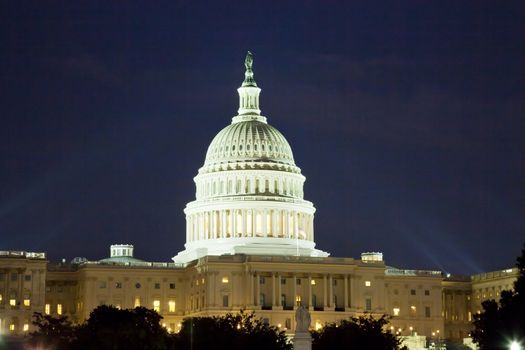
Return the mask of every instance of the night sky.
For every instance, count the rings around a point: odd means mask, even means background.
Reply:
[[[304,197],[317,207],[315,222],[317,247],[335,256],[356,257],[363,251],[383,251],[387,265],[467,274],[513,266],[525,238],[525,2],[521,1],[382,1],[354,3],[347,1],[172,1],[162,2],[100,1],[1,1],[0,9],[0,250],[47,251],[51,260],[83,256],[92,260],[107,257],[110,243],[134,243],[136,257],[165,262],[184,248],[185,236],[184,206],[196,195],[193,179],[202,163],[208,146],[215,134],[230,123],[238,108],[237,90],[244,77],[244,57],[248,49],[254,53],[254,76],[261,89],[261,113],[284,134],[292,147],[297,164],[307,178]]]

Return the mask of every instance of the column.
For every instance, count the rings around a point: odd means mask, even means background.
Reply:
[[[293,303],[294,307],[293,308],[294,310],[297,309],[297,303],[296,299],[297,295],[297,277],[294,273],[293,278]]]
[[[272,227],[271,232],[273,237],[277,237],[277,217],[278,217],[275,209],[272,209],[271,212],[271,225]]]
[[[252,228],[251,237],[255,237],[256,235],[256,224],[257,210],[253,209],[251,210],[252,214],[251,216],[252,222]]]
[[[226,210],[221,210],[221,229],[220,236],[221,238],[225,238],[228,224],[227,226],[227,214]]]
[[[255,278],[253,274],[251,273],[249,274],[250,284],[250,293],[249,291],[250,298],[249,305],[252,306],[254,305],[254,278]]]
[[[256,289],[255,302],[255,306],[259,307],[260,295],[260,276],[257,272],[256,274]]]
[[[344,277],[344,306],[345,311],[349,308],[348,297],[348,275],[345,274]]]
[[[237,217],[238,213],[237,209],[232,209],[234,210],[230,210],[231,222],[231,227],[232,231],[230,234],[231,237],[235,237],[237,233]]]
[[[241,237],[245,235],[247,231],[246,218],[247,220],[246,210],[244,209],[241,211],[242,215],[242,226]]]
[[[282,284],[281,282],[282,276],[279,274],[277,274],[277,299],[278,309],[281,310],[282,310],[283,306],[281,303],[282,288]]]
[[[273,309],[276,305],[277,307],[276,298],[276,278],[277,278],[276,273],[272,273],[272,307]]]
[[[308,275],[308,308],[310,311],[314,310],[314,305],[312,305],[312,279],[311,275]]]
[[[287,211],[283,211],[284,218],[284,222],[283,235],[285,238],[289,238],[290,237],[289,230],[289,216]]]
[[[327,276],[325,275],[323,275],[323,307],[326,308],[327,308]]]
[[[333,277],[330,273],[329,277],[328,290],[328,305],[331,309],[332,308],[334,307],[333,302]]]
[[[262,226],[262,233],[263,237],[267,237],[268,233],[267,228],[267,209],[264,209],[262,212],[261,216]]]

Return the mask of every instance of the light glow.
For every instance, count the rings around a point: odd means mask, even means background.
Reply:
[[[154,300],[153,303],[153,307],[154,311],[159,312],[160,312],[160,300]]]
[[[171,300],[168,303],[168,311],[171,312],[175,312],[176,306],[176,305],[175,301]]]
[[[512,350],[522,350],[521,344],[516,341],[512,341],[510,344],[509,349]]]
[[[365,285],[366,287],[370,287],[371,286],[371,282],[369,281],[365,281]]]
[[[223,276],[225,277],[222,277],[222,283],[227,284],[225,283],[229,283],[229,278],[227,276]]]
[[[395,316],[399,316],[400,309],[398,308],[393,308],[393,315]]]

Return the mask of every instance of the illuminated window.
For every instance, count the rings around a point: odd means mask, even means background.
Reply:
[[[160,301],[158,300],[154,300],[153,303],[153,307],[154,311],[159,312],[160,312]]]
[[[57,314],[60,315],[62,314],[62,304],[57,304]]]
[[[10,324],[9,326],[9,330],[12,331],[16,330],[15,329],[15,324]]]
[[[168,303],[168,311],[172,313],[176,311],[175,310],[176,305],[175,301],[171,300]]]
[[[322,327],[322,323],[321,325],[320,321],[316,321],[315,326],[315,330],[320,330]]]
[[[12,306],[16,306],[16,300],[14,299],[10,299],[9,303],[11,307]]]
[[[50,304],[45,304],[45,314],[49,315],[50,313]]]
[[[413,305],[409,308],[411,308],[411,312],[414,314],[416,311],[416,306]]]
[[[24,299],[23,303],[25,307],[26,306],[29,307],[31,303],[30,304],[30,299]]]
[[[225,277],[222,277],[222,283],[229,283],[229,278],[227,276],[223,276]]]
[[[136,307],[140,307],[141,303],[140,298],[138,297],[136,297],[134,301],[134,305],[135,309]]]
[[[2,302],[3,298],[1,293],[0,296],[0,302]]]
[[[393,315],[395,316],[399,316],[400,309],[398,308],[393,308]]]
[[[296,305],[299,306],[301,305],[301,297],[300,295],[296,295],[295,302],[296,300]]]
[[[369,281],[365,281],[365,285],[366,287],[370,287],[371,286],[371,282]]]
[[[313,278],[311,281],[311,285],[316,285],[316,282]]]
[[[27,323],[23,325],[23,331],[28,331],[29,329],[29,323],[28,325]]]

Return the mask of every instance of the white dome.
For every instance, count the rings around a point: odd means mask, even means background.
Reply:
[[[178,263],[186,263],[207,255],[222,255],[241,254],[266,255],[328,256],[328,253],[315,249],[313,238],[313,221],[315,209],[312,203],[303,199],[303,187],[305,179],[300,170],[295,164],[291,148],[284,136],[275,128],[268,124],[265,117],[260,115],[259,102],[260,90],[253,79],[251,53],[246,60],[245,80],[239,90],[239,106],[238,115],[232,118],[232,123],[220,131],[211,142],[203,165],[194,179],[196,186],[196,199],[188,204],[185,209],[187,227],[185,249],[172,259]]]

